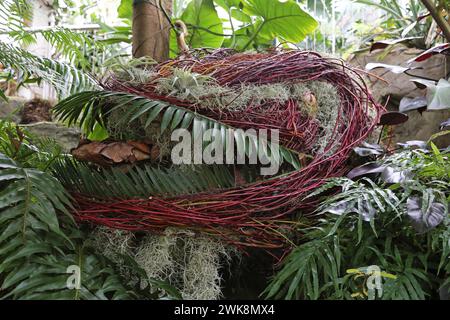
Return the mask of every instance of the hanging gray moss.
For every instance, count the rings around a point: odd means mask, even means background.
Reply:
[[[186,230],[180,230],[173,228],[167,228],[164,235],[147,235],[142,241],[136,252],[136,261],[146,272],[150,278],[169,281],[170,284],[178,289],[184,299],[193,300],[213,300],[221,298],[221,286],[222,282],[221,271],[222,267],[230,260],[231,254],[235,252],[234,248],[227,247],[221,242],[208,236],[198,235],[193,232]]]
[[[129,285],[133,286],[137,284],[139,280],[134,274],[130,267],[124,259],[123,256],[133,256],[136,249],[137,240],[132,232],[129,231],[113,229],[102,226],[95,229],[89,236],[86,243],[93,248],[97,252],[114,262],[114,263],[118,269],[120,275],[127,281]]]
[[[311,115],[311,111],[302,99],[309,91],[314,95],[317,102],[317,108],[314,112],[313,116],[318,120],[321,126],[321,137],[317,139],[317,143],[314,149],[317,153],[322,153],[330,141],[335,141],[339,140],[335,138],[331,139],[334,134],[334,128],[337,120],[339,107],[341,101],[338,93],[335,87],[330,83],[319,81],[310,81],[312,82],[293,84],[291,90],[292,96],[302,102],[302,109],[309,115]],[[331,154],[340,146],[335,143],[333,149],[328,152]]]
[[[147,280],[141,279],[139,283],[139,279],[133,272],[122,256],[125,255],[134,258],[137,263],[146,273],[148,278],[167,281],[173,286],[178,289],[184,299],[193,300],[212,300],[219,299],[222,295],[221,291],[222,281],[221,271],[229,262],[232,255],[237,255],[236,249],[225,245],[220,241],[204,235],[198,235],[191,231],[168,228],[163,235],[149,234],[138,240],[132,232],[112,229],[104,227],[98,227],[90,235],[87,243],[98,252],[115,263],[122,277],[132,286],[139,284],[141,288],[151,287]]]

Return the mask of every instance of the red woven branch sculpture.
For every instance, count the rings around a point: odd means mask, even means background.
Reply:
[[[151,195],[148,199],[134,200],[112,200],[107,202],[76,194],[77,207],[76,216],[78,220],[104,225],[113,228],[137,231],[151,230],[155,231],[162,230],[168,226],[192,229],[219,236],[234,245],[270,248],[277,248],[284,245],[285,241],[280,230],[289,225],[288,216],[298,209],[313,209],[314,202],[301,202],[305,196],[323,184],[325,179],[342,175],[347,170],[345,164],[352,149],[363,141],[378,123],[383,107],[374,102],[360,75],[340,60],[322,57],[316,53],[300,51],[289,51],[252,54],[238,54],[222,49],[206,55],[202,58],[180,58],[162,64],[156,67],[159,77],[169,77],[174,67],[186,68],[193,72],[211,77],[222,87],[237,88],[244,84],[261,85],[279,83],[298,83],[314,81],[328,82],[335,87],[342,103],[336,106],[337,119],[332,140],[328,142],[322,153],[317,153],[309,164],[299,170],[280,177],[226,190],[162,199]],[[236,128],[279,129],[281,144],[299,153],[310,150],[317,141],[319,125],[316,120],[300,114],[295,99],[282,103],[273,101],[263,107],[251,103],[240,111],[204,109],[200,105],[159,94],[155,89],[154,81],[138,87],[123,83],[112,78],[104,85],[105,89],[126,92],[164,101],[189,109]]]

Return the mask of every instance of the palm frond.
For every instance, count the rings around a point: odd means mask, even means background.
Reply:
[[[51,30],[43,30],[39,32],[56,50],[59,53],[68,59],[70,63],[77,65],[84,69],[90,62],[87,56],[89,53],[87,49],[101,51],[103,47],[102,43],[97,41],[84,32],[77,32],[63,27],[59,27]]]
[[[429,295],[428,290],[423,283],[429,282],[429,276],[425,271],[414,268],[409,268],[404,270],[402,274],[397,275],[395,280],[387,279],[383,286],[383,300],[425,300]]]
[[[57,210],[70,216],[66,208],[71,206],[69,199],[59,182],[49,175],[35,169],[27,168],[23,168],[7,157],[3,154],[0,154],[0,165],[1,171],[0,180],[4,184],[6,184],[0,193],[0,210],[5,210],[9,215],[2,211],[2,220],[3,222],[21,215],[21,222],[17,228],[13,228],[11,223],[8,227],[9,232],[8,235],[3,234],[0,238],[4,241],[10,237],[21,238],[24,242],[28,236],[33,236],[33,223],[36,223],[41,229],[53,232],[64,237],[60,229],[56,212]]]
[[[66,121],[69,125],[76,124],[85,129],[87,135],[93,131],[95,124],[100,123],[104,128],[109,114],[127,105],[128,111],[121,116],[121,121],[129,124],[138,119],[144,124],[144,129],[160,119],[160,134],[168,130],[172,131],[179,128],[190,129],[194,137],[201,137],[206,130],[213,129],[220,133],[215,136],[216,141],[225,148],[231,142],[235,143],[240,153],[249,155],[252,150],[265,157],[280,162],[284,160],[297,169],[300,168],[300,162],[297,154],[289,149],[279,146],[279,154],[275,153],[270,144],[263,146],[259,145],[257,137],[247,134],[241,130],[237,130],[220,122],[187,109],[163,101],[155,100],[129,93],[108,91],[88,91],[79,93],[59,102],[54,109],[55,113],[62,121]],[[227,137],[227,129],[233,129],[233,137]]]
[[[25,43],[29,43],[34,41],[33,37],[25,32],[24,29],[26,26],[26,21],[32,20],[32,7],[31,3],[27,0],[2,0],[0,3],[0,21],[4,22],[3,28],[0,28],[0,32],[5,33],[12,35],[19,35]]]
[[[25,83],[31,79],[47,82],[55,88],[60,98],[63,98],[81,91],[92,90],[98,88],[98,84],[92,77],[85,73],[68,64],[56,61],[51,59],[38,57],[32,54],[27,51],[2,42],[0,42],[0,61],[5,67],[10,69],[11,72],[15,72],[18,78],[20,83]]]
[[[1,288],[6,293],[2,295],[3,299],[11,298],[25,300],[97,300],[120,299],[128,299],[132,296],[122,284],[121,280],[103,258],[89,252],[81,246],[71,253],[65,248],[60,246],[57,250],[52,249],[58,242],[49,242],[46,248],[28,245],[20,253],[33,254],[30,259],[20,259],[16,260],[14,272],[7,274]],[[81,280],[78,287],[77,283],[78,274]],[[61,254],[61,250],[65,250],[65,254]],[[10,255],[14,257],[18,255]]]
[[[339,292],[339,283],[341,263],[341,255],[338,243],[329,237],[330,242],[323,239],[319,239],[308,242],[299,246],[290,253],[283,263],[281,270],[278,272],[264,292],[267,298],[284,299],[307,299],[316,300],[320,298],[323,290],[330,286]]]
[[[83,194],[87,194],[103,198],[133,198],[142,197],[147,198],[151,195],[155,195],[174,196],[178,195],[196,193],[209,190],[231,188],[234,184],[234,179],[229,169],[224,166],[207,166],[203,165],[195,167],[173,167],[169,169],[157,168],[149,166],[137,167],[133,167],[126,173],[119,169],[102,169],[97,171],[85,164],[79,163],[72,160],[66,160],[64,161],[59,161],[53,165],[54,174],[63,185],[69,190]]]

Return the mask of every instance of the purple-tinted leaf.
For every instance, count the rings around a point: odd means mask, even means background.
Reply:
[[[380,178],[386,183],[394,184],[397,183],[402,183],[406,181],[410,181],[412,179],[412,175],[411,171],[405,170],[400,171],[396,171],[391,167],[386,167],[381,174]]]
[[[405,38],[397,39],[385,40],[377,41],[373,43],[370,49],[370,52],[380,49],[384,49],[391,45],[394,45],[399,43],[406,42],[412,40],[419,39],[419,37],[409,37]]]
[[[383,68],[388,70],[396,74],[400,74],[410,70],[417,69],[421,69],[418,67],[405,67],[394,65],[385,64],[381,63],[368,63],[365,68],[367,72],[378,68]]]
[[[358,147],[354,148],[355,153],[362,157],[366,157],[372,155],[381,155],[385,153],[384,148],[377,144],[370,144],[365,142],[360,146],[362,147]]]
[[[422,108],[427,106],[427,99],[426,97],[422,97],[412,98],[405,97],[401,99],[399,108],[399,112],[405,112],[414,110]]]
[[[446,120],[447,121],[442,122],[440,126],[440,130],[444,130],[446,127],[450,127],[450,118]]]
[[[344,200],[331,205],[327,207],[325,211],[332,214],[337,215],[342,215],[349,212],[358,212],[364,221],[370,221],[376,215],[376,210],[371,206],[369,202],[364,200],[361,201],[357,209],[354,201],[346,201]]]
[[[416,85],[417,88],[422,89],[427,89],[427,88],[436,86],[437,82],[438,81],[414,78],[414,79],[409,80],[412,82]]]
[[[428,211],[429,212],[422,212],[422,199],[418,197],[410,197],[407,201],[407,214],[411,220],[412,225],[418,233],[424,233],[429,231],[437,227],[444,219],[446,211],[443,203],[433,202]]]
[[[440,54],[450,55],[450,44],[448,43],[444,43],[446,44],[441,44],[427,50],[418,56],[408,61],[408,63],[417,62],[421,62],[426,60],[433,56],[433,55]]]
[[[408,121],[409,117],[407,114],[399,112],[386,112],[381,116],[379,125],[384,125],[382,126],[391,125],[397,125],[402,124]]]
[[[355,168],[350,171],[347,175],[348,179],[352,179],[366,175],[376,173],[382,173],[386,167],[386,166],[375,163],[369,163]]]

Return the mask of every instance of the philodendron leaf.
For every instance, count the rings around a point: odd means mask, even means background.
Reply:
[[[442,223],[445,217],[447,211],[445,205],[438,202],[434,202],[428,207],[426,212],[424,212],[422,204],[422,199],[416,196],[408,198],[407,203],[407,214],[410,219],[413,226],[418,233],[425,233],[435,228]]]
[[[381,173],[385,170],[386,166],[375,163],[370,163],[357,167],[352,170],[347,174],[347,178],[352,179],[370,174],[377,173]]]
[[[386,167],[381,174],[381,179],[386,183],[392,184],[399,183],[404,183],[402,182],[408,181],[412,179],[412,175],[411,171],[407,170],[404,170],[398,171],[391,167]]]
[[[353,149],[355,153],[362,157],[366,157],[372,155],[381,155],[385,153],[384,148],[377,144],[370,144],[365,142],[359,147],[357,147]]]
[[[223,28],[221,19],[219,17],[212,0],[193,0],[188,4],[180,19],[189,27],[189,33],[187,41],[188,46],[192,48],[207,47],[214,48],[218,48],[222,45],[224,38],[221,34],[223,34]]]
[[[119,18],[123,19],[132,20],[133,4],[133,0],[121,0],[121,2],[117,10],[118,16]]]
[[[408,63],[416,62],[420,62],[424,61],[437,54],[442,54],[449,55],[450,53],[450,45],[449,43],[445,43],[436,46],[425,51],[421,54],[420,55],[409,60]]]
[[[441,110],[450,108],[450,82],[444,79],[440,79],[437,85],[433,86],[428,86],[427,90],[428,104],[428,110]]]
[[[405,112],[415,110],[426,107],[428,102],[426,97],[421,97],[413,98],[405,97],[401,99],[399,108],[399,112]]]
[[[352,170],[347,174],[347,178],[352,179],[358,178],[372,174],[381,174],[380,178],[386,183],[400,183],[411,179],[411,172],[407,171],[399,171],[394,169],[394,168],[376,163],[369,163],[364,165],[357,167]]]
[[[381,68],[386,69],[396,74],[400,74],[410,70],[417,69],[421,69],[417,67],[404,67],[396,65],[392,65],[381,63],[368,63],[365,68],[367,72],[368,71],[371,71],[375,69]]]
[[[446,120],[447,121],[442,122],[440,126],[440,130],[444,130],[446,127],[450,127],[450,118]]]
[[[301,8],[298,3],[292,0],[286,0],[282,2],[278,0],[266,1],[268,0],[248,0],[242,1],[244,4],[244,13],[250,16],[258,17],[262,17],[263,21],[260,30],[261,35],[269,37],[273,39],[277,37],[281,38],[286,41],[297,43],[303,40],[306,36],[314,31],[317,27],[318,23],[314,18],[304,11]]]

